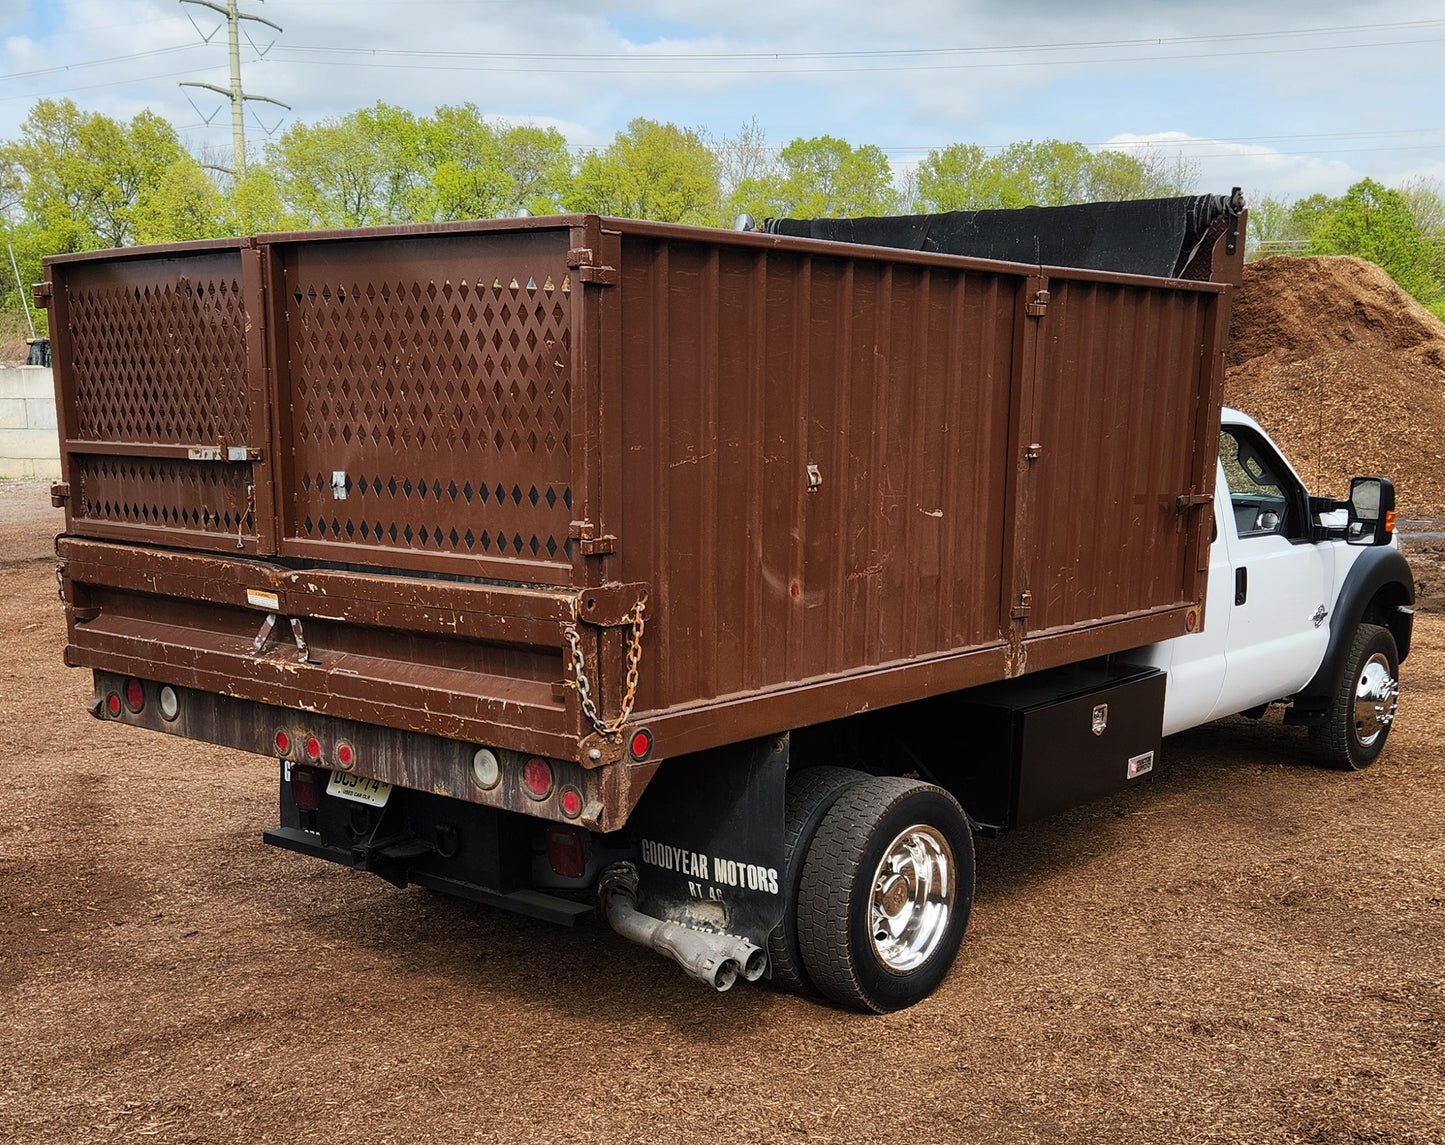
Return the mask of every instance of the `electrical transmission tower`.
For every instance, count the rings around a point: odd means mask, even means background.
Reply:
[[[230,76],[229,88],[198,81],[184,81],[178,86],[203,88],[228,98],[231,106],[233,145],[233,174],[239,176],[246,163],[246,153],[244,127],[244,104],[248,101],[267,102],[289,110],[291,106],[269,96],[246,93],[242,87],[240,63],[240,25],[243,19],[263,24],[279,32],[283,30],[281,26],[259,15],[238,11],[238,0],[225,0],[224,4],[206,0],[179,0],[183,4],[194,4],[210,9],[226,18],[228,29]],[[203,36],[208,42],[210,36]]]

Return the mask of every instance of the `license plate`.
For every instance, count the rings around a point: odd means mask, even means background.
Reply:
[[[377,807],[385,807],[393,786],[389,783],[354,774],[342,772],[332,772],[327,788],[327,794],[337,797]]]

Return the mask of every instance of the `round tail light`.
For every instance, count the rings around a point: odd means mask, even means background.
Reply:
[[[278,730],[275,735],[274,740],[275,748],[279,756],[285,756],[289,755],[292,746],[289,734],[284,730]]]
[[[305,745],[305,753],[308,758],[314,761],[319,761],[322,754],[322,748],[319,739],[314,736],[307,738]]]
[[[176,719],[179,713],[179,699],[175,689],[168,685],[164,685],[160,690],[158,698],[160,711],[165,720],[172,721]]]
[[[122,702],[118,693],[112,692],[107,697],[105,703],[106,709],[111,717],[119,717],[122,709]]]
[[[138,713],[144,708],[146,696],[143,682],[136,678],[129,678],[125,685],[125,697],[126,705],[132,713]]]
[[[550,764],[539,756],[527,759],[523,772],[523,785],[529,796],[538,800],[546,798],[552,792],[553,782],[553,774]]]
[[[575,787],[567,786],[562,789],[559,800],[562,812],[567,818],[576,818],[580,815],[582,808],[582,798],[580,792]]]
[[[473,782],[483,790],[491,790],[499,784],[501,777],[500,763],[495,753],[488,748],[478,748],[474,754],[472,764]]]
[[[336,747],[336,760],[339,767],[343,770],[349,771],[354,767],[356,760],[355,749],[348,741],[339,741]]]
[[[651,733],[646,729],[640,729],[633,734],[630,743],[630,753],[634,759],[640,761],[646,759],[652,751],[653,741]]]

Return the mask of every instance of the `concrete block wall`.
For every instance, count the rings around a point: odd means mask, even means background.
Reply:
[[[52,372],[50,368],[31,366],[0,367],[0,478],[43,478],[56,479],[60,476],[58,438]]]

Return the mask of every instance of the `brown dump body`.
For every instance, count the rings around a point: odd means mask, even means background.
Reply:
[[[603,736],[581,701],[571,631],[600,720],[617,723],[625,701],[635,605],[646,601],[631,727],[651,729],[658,759],[1180,635],[1200,618],[1229,291],[1227,287],[579,216],[262,238],[57,258],[47,262],[63,453],[67,531],[59,544],[70,616],[69,662],[245,700],[596,766],[624,757],[625,736]],[[450,791],[448,777],[400,764],[378,777]]]

